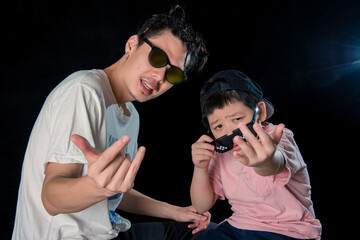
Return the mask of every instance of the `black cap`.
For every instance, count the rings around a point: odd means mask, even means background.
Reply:
[[[265,102],[266,108],[266,119],[270,118],[274,112],[274,106],[267,100],[263,97],[263,93],[260,85],[250,79],[250,78],[240,71],[236,70],[228,70],[224,71],[221,71],[217,73],[210,78],[208,82],[211,82],[217,79],[222,79],[225,81],[220,81],[215,83],[211,88],[204,92],[206,85],[203,86],[202,93],[200,96],[201,109],[203,105],[208,98],[213,95],[219,92],[229,90],[241,90],[253,95],[259,98]]]

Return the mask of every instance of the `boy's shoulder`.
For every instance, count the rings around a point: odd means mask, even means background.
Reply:
[[[272,134],[275,130],[278,125],[273,124],[269,122],[262,122],[261,125],[265,131],[269,134]],[[285,127],[283,131],[283,136],[291,137],[291,139],[294,135],[293,132],[289,129]]]

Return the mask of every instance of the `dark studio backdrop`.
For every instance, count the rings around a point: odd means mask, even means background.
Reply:
[[[201,74],[190,74],[190,82],[175,87],[157,99],[141,104],[135,103],[140,115],[140,127],[139,144],[147,147],[147,153],[135,182],[135,188],[152,197],[175,204],[185,206],[190,204],[189,189],[192,175],[191,146],[204,132],[200,119],[199,92],[202,83],[217,71],[227,69],[239,69],[261,84],[265,95],[276,107],[275,115],[269,121],[275,124],[282,122],[294,132],[297,143],[308,166],[312,187],[312,197],[316,214],[323,225],[323,239],[334,239],[337,234],[351,235],[355,226],[350,219],[357,209],[356,204],[357,184],[355,180],[357,164],[359,158],[357,149],[359,130],[358,126],[360,111],[360,5],[357,1],[228,1],[209,1],[177,1],[185,8],[188,20],[206,39],[210,54],[209,62]],[[123,55],[125,42],[136,30],[139,24],[152,14],[168,11],[173,1],[66,1],[19,0],[2,3],[1,26],[1,42],[0,101],[2,113],[0,118],[1,140],[1,197],[0,202],[1,212],[0,239],[10,239],[12,231],[23,157],[32,127],[46,97],[55,86],[67,76],[77,70],[107,67]],[[211,212],[213,221],[219,222],[232,213],[225,201],[219,201]],[[158,220],[144,217],[129,216],[133,221]]]

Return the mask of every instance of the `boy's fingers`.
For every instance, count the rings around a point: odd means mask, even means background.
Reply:
[[[197,142],[208,142],[209,143],[213,141],[213,140],[210,136],[203,134],[205,135],[203,135],[199,138]]]
[[[194,152],[198,152],[205,151],[213,153],[212,152],[214,151],[215,147],[213,145],[206,143],[197,143],[193,145],[192,149]]]
[[[277,126],[274,132],[274,133],[271,134],[271,137],[275,144],[279,144],[282,136],[283,135],[283,131],[285,127],[285,125],[284,124],[281,124],[277,125]]]

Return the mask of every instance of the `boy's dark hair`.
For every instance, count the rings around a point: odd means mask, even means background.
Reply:
[[[210,128],[207,117],[214,112],[215,109],[220,109],[229,103],[242,102],[251,109],[255,109],[257,105],[262,99],[255,96],[254,95],[242,90],[224,90],[226,91],[221,91],[207,98],[202,107],[202,122],[206,129],[210,130]],[[208,91],[215,84],[219,82],[225,82],[225,79],[214,79],[214,81],[208,81],[202,89],[200,95],[202,95]]]
[[[180,39],[187,48],[188,52],[185,58],[185,73],[196,69],[200,72],[203,68],[203,67],[207,61],[208,55],[204,41],[198,33],[194,31],[192,27],[188,25],[185,21],[185,13],[183,9],[178,4],[170,9],[169,14],[156,14],[149,18],[139,29],[137,34],[139,38],[139,46],[143,44],[144,38],[150,38],[161,34],[165,30],[169,30],[172,34]]]

